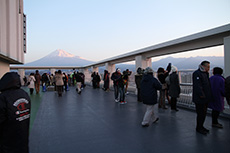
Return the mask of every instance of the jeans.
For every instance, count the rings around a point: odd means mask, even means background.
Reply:
[[[123,87],[124,88],[119,87],[120,98],[120,102],[126,101],[125,100],[125,88]]]
[[[115,99],[118,99],[118,94],[119,88],[118,90],[118,85],[114,85],[114,93]]]

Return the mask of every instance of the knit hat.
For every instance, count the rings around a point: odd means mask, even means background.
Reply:
[[[148,66],[145,70],[145,73],[153,73],[153,69],[149,67]]]
[[[117,67],[116,72],[120,72],[122,71],[118,68]]]
[[[173,72],[177,72],[178,71],[177,67],[176,67],[172,65],[171,68],[172,73]]]

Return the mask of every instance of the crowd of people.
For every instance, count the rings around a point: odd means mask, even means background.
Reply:
[[[20,76],[15,72],[8,72],[0,79],[0,131],[1,135],[0,140],[0,152],[15,152],[19,150],[22,152],[28,152],[29,121],[30,117],[31,102],[30,97],[25,91],[21,89],[21,85]],[[143,127],[147,127],[156,122],[160,119],[154,114],[154,105],[158,104],[158,109],[167,109],[165,98],[167,98],[172,111],[178,112],[177,103],[177,98],[179,98],[181,90],[180,88],[179,77],[177,73],[177,68],[169,62],[166,70],[162,67],[158,68],[157,73],[157,77],[154,77],[152,68],[148,67],[146,69],[138,68],[135,76],[135,80],[137,91],[137,101],[146,105],[146,110],[141,124]],[[222,75],[223,73],[223,69],[218,67],[213,68],[213,75],[209,78],[210,62],[208,61],[202,61],[197,70],[193,72],[193,85],[192,100],[195,104],[197,117],[196,118],[196,132],[206,135],[210,132],[204,125],[208,107],[212,110],[212,127],[223,128],[223,125],[219,123],[218,119],[220,114],[224,109],[224,96],[230,105],[230,76],[225,79]],[[23,78],[30,91],[30,94],[33,94],[34,87],[38,95],[40,88],[40,84],[42,84],[43,91],[46,91],[46,87],[49,85],[53,85],[59,96],[61,96],[64,89],[68,92],[68,86],[76,86],[77,93],[80,94],[82,89],[85,85],[85,77],[83,73],[74,71],[73,73],[68,75],[60,70],[56,71],[54,75],[50,75],[46,73],[40,75],[37,69],[35,73],[31,73],[28,78]],[[126,104],[126,100],[129,78],[132,72],[127,69],[121,73],[121,71],[118,67],[115,72],[112,73],[111,78],[109,72],[105,69],[103,78],[104,84],[103,88],[105,91],[109,91],[110,77],[113,82],[115,103]],[[100,88],[100,84],[101,78],[97,71],[91,74],[93,88]],[[23,135],[19,143],[18,139],[12,139],[11,136],[20,136]],[[158,90],[160,95],[158,100]]]
[[[63,90],[67,91],[69,90],[69,86],[77,86],[76,91],[79,93],[77,94],[81,94],[81,90],[84,86],[85,88],[85,76],[83,73],[74,71],[72,74],[68,74],[64,73],[63,74],[61,70],[56,71],[54,75],[53,74],[43,73],[41,76],[38,70],[36,70],[35,73],[29,73],[31,74],[27,77],[29,78],[24,77],[24,84],[29,87],[30,93],[31,94],[33,94],[34,88],[35,88],[37,95],[40,91],[40,85],[42,85],[42,90],[43,92],[47,91],[47,87],[52,86],[53,86],[54,90],[57,91],[59,97],[60,96],[61,98]]]

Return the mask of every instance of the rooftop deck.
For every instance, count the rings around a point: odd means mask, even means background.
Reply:
[[[224,129],[211,128],[211,117],[207,115],[205,126],[210,130],[210,134],[205,136],[195,132],[196,113],[195,112],[182,109],[178,112],[171,112],[171,110],[163,110],[156,107],[155,110],[160,119],[158,123],[154,124],[146,128],[141,127],[141,123],[145,110],[145,106],[141,103],[137,103],[135,95],[128,95],[126,99],[128,103],[125,105],[115,104],[113,92],[105,92],[99,89],[93,89],[87,86],[79,96],[73,87],[70,87],[70,91],[63,93],[63,97],[58,97],[56,93],[52,91],[30,96],[35,101],[32,101],[32,118],[34,118],[33,124],[30,133],[30,153],[149,153],[153,152],[158,153],[217,153],[228,153],[230,149],[230,120],[224,119],[220,119],[220,123],[223,123]],[[37,110],[36,117],[34,115]]]

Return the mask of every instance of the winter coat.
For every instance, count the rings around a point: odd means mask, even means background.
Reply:
[[[18,74],[14,72],[9,72],[4,75],[0,81],[0,92],[1,90],[0,99],[0,152],[3,153],[27,153],[29,152],[28,148],[30,115],[31,101],[29,96],[24,90],[20,89],[21,85],[20,80],[20,78]]]
[[[141,89],[140,87],[141,94],[143,101],[143,103],[149,105],[153,105],[157,103],[157,90],[160,90],[162,87],[159,81],[154,77],[153,76],[152,74],[145,74],[143,77],[143,78],[141,82]]]
[[[63,78],[63,74],[61,74],[57,73],[55,76],[56,87],[57,86],[63,86],[64,84]]]
[[[28,79],[28,82],[30,82],[28,86],[28,88],[35,88],[35,81],[36,81],[34,76],[30,75]]]
[[[124,76],[122,74],[121,77],[119,77],[118,81],[117,79],[118,83],[118,87],[122,88],[123,89],[126,81],[128,80],[124,80]]]
[[[83,82],[83,79],[81,75],[79,74],[81,73],[76,73],[75,78],[76,78],[76,82]]]
[[[140,74],[142,75],[138,74],[134,76],[136,77],[135,78],[136,88],[140,88],[141,84],[142,76],[144,75]]]
[[[178,74],[176,72],[172,72],[174,73],[170,74],[169,78],[170,82],[169,91],[169,96],[173,97],[174,98],[178,98],[180,94],[181,91],[179,81]]]
[[[230,105],[230,76],[228,76],[225,81],[225,93],[228,104]]]
[[[121,74],[117,72],[113,72],[115,73],[112,73],[111,79],[113,80],[114,85],[118,85],[118,80],[120,79],[121,75]]]
[[[223,111],[224,107],[224,103],[225,89],[225,79],[220,75],[217,74],[211,77],[210,78],[211,87],[212,93],[212,98],[208,106],[210,108],[217,111]]]
[[[194,72],[192,78],[193,76],[193,92],[192,99],[194,103],[201,104],[206,104],[211,101],[212,96],[211,91],[211,87],[209,79],[209,73],[205,72],[203,72],[199,69]]]
[[[36,79],[35,83],[37,84],[40,84],[41,78],[42,78],[40,74],[38,73],[35,74],[35,81]]]

